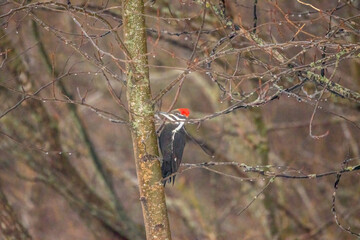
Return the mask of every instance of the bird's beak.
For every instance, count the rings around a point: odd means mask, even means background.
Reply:
[[[157,114],[156,115],[160,117],[161,116],[168,118],[169,113],[165,112],[157,112]]]
[[[165,112],[158,112],[158,116],[161,115],[167,119],[171,121],[175,120],[173,119],[170,117],[169,118],[169,113]]]
[[[166,112],[160,112],[160,111],[156,113],[163,115],[168,115],[168,113]]]

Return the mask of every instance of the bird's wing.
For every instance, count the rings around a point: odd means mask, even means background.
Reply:
[[[176,161],[174,161],[175,165],[173,166],[173,170],[176,172],[178,169],[182,160],[183,153],[186,141],[186,134],[184,129],[182,128],[176,133],[174,138],[177,145],[175,146],[174,147],[174,153],[173,151],[174,156],[176,159]]]

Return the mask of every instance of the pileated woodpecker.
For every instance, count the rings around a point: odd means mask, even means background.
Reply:
[[[181,162],[183,153],[185,146],[186,134],[184,126],[185,122],[184,122],[188,117],[190,113],[189,109],[185,108],[176,109],[169,113],[159,112],[159,114],[165,117],[170,122],[165,122],[165,124],[159,138],[159,144],[163,159],[162,164],[162,177],[165,178],[176,172],[177,172]],[[173,176],[172,179],[173,185],[175,180],[175,176]],[[164,187],[167,181],[168,180],[164,181]],[[171,182],[171,178],[169,178],[168,182]]]

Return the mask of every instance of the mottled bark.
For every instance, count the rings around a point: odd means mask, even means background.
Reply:
[[[127,95],[130,115],[130,119],[132,126],[132,135],[134,152],[140,193],[140,200],[142,204],[147,239],[171,239],[163,186],[161,182],[162,177],[160,167],[157,139],[154,123],[154,111],[151,99],[151,95],[149,77],[149,70],[147,64],[147,55],[144,11],[143,0],[128,0],[123,2],[123,12],[125,43],[128,52],[127,77]]]

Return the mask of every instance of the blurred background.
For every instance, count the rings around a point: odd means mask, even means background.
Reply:
[[[224,1],[159,0],[145,7],[148,54],[152,95],[156,101],[155,110],[168,111],[174,108],[185,107],[190,109],[192,121],[185,128],[197,141],[188,140],[184,154],[182,167],[174,185],[166,185],[166,197],[173,239],[358,239],[355,235],[341,229],[339,225],[355,233],[360,233],[359,172],[342,173],[336,196],[336,224],[332,208],[336,172],[346,167],[359,165],[360,118],[359,1]],[[0,175],[1,222],[11,225],[18,223],[24,236],[12,239],[78,239],[144,239],[143,222],[129,127],[126,96],[126,75],[122,39],[121,1],[10,1],[2,0],[0,10]],[[221,163],[217,166],[205,167],[200,164],[209,161]],[[12,233],[3,228],[1,235],[4,239]],[[332,173],[327,176],[315,177],[315,174]]]

